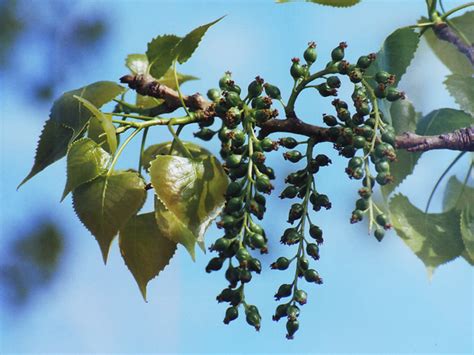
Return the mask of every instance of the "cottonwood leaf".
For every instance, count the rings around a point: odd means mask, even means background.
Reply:
[[[175,81],[173,70],[168,70],[165,74],[164,76],[157,80],[160,82],[160,83],[173,89],[177,89],[177,87]],[[200,79],[194,76],[177,72],[178,83],[181,85],[186,82],[191,81],[198,80]]]
[[[443,210],[447,211],[454,208],[458,210],[461,210],[473,204],[474,198],[474,188],[467,185],[458,180],[456,176],[451,176],[447,183],[444,194],[443,201]]]
[[[206,150],[194,144],[184,143],[194,158],[175,155],[157,155],[151,163],[149,170],[151,181],[157,196],[167,210],[173,213],[179,221],[191,231],[197,242],[203,246],[203,236],[211,221],[217,217],[221,210],[225,201],[224,196],[228,182],[227,176],[217,159]],[[159,147],[163,151],[169,151],[170,142]],[[180,154],[178,149],[175,154]]]
[[[416,165],[421,154],[414,152],[408,152],[404,150],[396,150],[397,160],[391,164],[390,171],[394,179],[392,183],[383,186],[381,190],[384,196],[388,197],[405,178],[413,172],[415,165]],[[397,136],[405,132],[415,132],[419,116],[416,112],[411,102],[407,100],[398,100],[391,105],[390,110],[390,114],[392,121],[392,125]]]
[[[145,54],[130,54],[126,57],[125,62],[126,67],[134,74],[141,75],[142,75],[146,74],[148,69],[149,64],[147,55]]]
[[[95,117],[91,117],[89,124],[87,128],[87,137],[91,139],[101,146],[106,152],[111,153],[111,150],[107,140],[107,137],[102,125],[99,120]],[[120,141],[120,137],[118,134],[116,137],[117,143],[117,147]]]
[[[362,0],[303,0],[306,2],[314,3],[322,5],[330,6],[335,7],[348,7],[353,6],[359,3]],[[277,3],[281,3],[294,2],[298,0],[276,0]]]
[[[174,58],[177,58],[178,62],[181,64],[185,63],[192,55],[199,45],[200,42],[205,34],[209,28],[221,20],[225,16],[222,16],[216,20],[204,25],[198,27],[193,30],[186,35],[177,45],[174,51]],[[163,72],[160,76],[164,74]]]
[[[123,171],[115,171],[108,175],[102,175],[91,181],[76,188],[73,192],[73,203],[74,209],[80,220],[95,237],[100,247],[105,264],[106,263],[109,249],[112,241],[117,233],[125,224],[128,220],[138,212],[143,205],[146,197],[145,183],[141,177],[135,172]]]
[[[181,40],[181,38],[175,35],[162,35],[157,37],[148,43],[146,54],[149,63],[148,72],[155,78],[161,78],[167,71],[172,65],[173,61],[176,57],[175,48]]]
[[[123,87],[113,82],[105,81],[102,81],[71,91],[65,93],[57,100],[54,103],[50,113],[50,118],[46,123],[40,136],[32,169],[20,184],[18,188],[27,181],[53,163],[65,156],[67,152],[69,144],[82,134],[91,116],[90,112],[82,107],[81,103],[76,100],[73,96],[78,96],[90,101],[95,107],[100,107],[124,91]]]
[[[468,114],[463,111],[449,108],[443,108],[432,112],[420,120],[417,126],[416,133],[420,135],[436,135],[451,132],[461,128],[468,127],[474,123],[474,117]]]
[[[159,229],[155,217],[155,213],[149,213],[133,216],[119,232],[119,245],[122,257],[135,279],[145,301],[147,300],[146,289],[148,282],[159,274],[169,263],[175,252],[177,247],[176,243],[163,236]]]
[[[112,119],[112,115],[103,113],[95,107],[92,103],[85,99],[77,96],[74,96],[77,100],[81,102],[94,116],[100,123],[105,133],[107,140],[108,144],[112,154],[116,151],[117,147],[117,143],[116,130],[113,124]]]
[[[79,186],[92,180],[105,172],[108,163],[110,159],[110,155],[95,142],[88,138],[82,138],[72,143],[69,149],[67,157],[67,180],[61,201],[67,196],[67,194]]]
[[[470,76],[464,76],[456,74],[452,74],[447,76],[444,82],[445,85],[450,94],[455,100],[462,110],[474,116],[474,77]]]
[[[393,226],[396,232],[408,246],[422,261],[429,270],[433,270],[440,265],[456,258],[461,255],[464,249],[464,245],[461,237],[459,221],[460,215],[460,211],[452,210],[436,214],[426,214],[411,204],[406,196],[399,194],[393,197],[389,204],[390,215]]]
[[[470,207],[466,207],[461,211],[460,226],[461,234],[463,242],[464,243],[466,252],[469,257],[465,259],[471,263],[470,260],[474,260],[474,216],[472,211]]]
[[[466,56],[458,51],[458,49],[451,43],[437,38],[432,29],[428,29],[424,34],[425,39],[435,54],[448,69],[453,73],[469,76],[474,74],[474,68]],[[450,21],[458,30],[462,32],[471,43],[474,43],[474,26],[472,25],[474,22],[474,11],[469,11],[460,16],[451,18]],[[419,22],[427,22],[427,18],[422,18]]]
[[[419,37],[415,30],[410,28],[400,28],[391,33],[385,40],[377,54],[376,60],[372,63],[365,73],[365,76],[372,77],[369,81],[373,87],[377,85],[373,78],[377,72],[383,70],[395,75],[396,78],[395,85],[399,82],[413,59],[419,43]]]

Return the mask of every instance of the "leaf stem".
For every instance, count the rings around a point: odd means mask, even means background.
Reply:
[[[108,171],[106,176],[110,176],[112,174],[115,165],[118,160],[124,149],[133,138],[140,132],[142,128],[138,128],[128,137],[127,138],[118,150],[115,155],[112,161]]]
[[[456,7],[446,12],[441,16],[441,20],[447,20],[445,19],[456,12],[468,7],[474,6],[474,2],[470,2]]]
[[[180,87],[179,80],[178,81],[176,66],[177,60],[176,58],[173,62],[173,72],[175,83],[176,89],[178,93],[179,99],[183,108],[188,116],[190,117],[191,116],[185,103],[183,97]]]
[[[143,161],[143,154],[149,128],[150,127],[146,127],[145,129],[144,127],[143,133],[140,150],[138,169],[138,173],[141,174],[141,172]]]

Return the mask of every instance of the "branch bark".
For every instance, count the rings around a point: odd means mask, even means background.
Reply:
[[[395,142],[395,148],[400,149],[405,149],[411,152],[417,152],[438,149],[444,149],[464,151],[474,151],[474,127],[467,127],[450,133],[432,136],[421,136],[414,133],[408,132],[396,137]],[[139,94],[154,97],[165,101],[160,107],[161,113],[169,113],[174,111],[181,107],[178,92],[160,83],[150,76],[138,75],[126,75],[119,80],[127,85],[132,89],[136,90]],[[272,119],[260,125],[259,137],[264,137],[277,132],[287,132],[306,136],[314,138],[316,143],[329,142],[336,142],[334,136],[330,135],[328,128],[318,126],[309,124],[294,116],[283,119]],[[202,112],[202,119],[209,119],[216,116],[214,109],[214,104],[206,100],[201,94],[195,93],[196,94],[182,97],[187,107],[192,110]]]
[[[451,43],[457,48],[459,52],[463,53],[469,60],[472,66],[474,66],[474,45],[472,44],[465,43],[458,35],[448,24],[442,22],[433,26],[433,30],[436,36],[440,39]]]

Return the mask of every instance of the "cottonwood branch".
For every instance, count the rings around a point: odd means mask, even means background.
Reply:
[[[443,149],[465,151],[474,151],[474,127],[468,127],[445,134],[430,136],[423,136],[408,132],[402,134],[396,137],[394,146],[398,149],[405,149],[411,152],[418,152],[439,149]],[[169,113],[174,111],[181,107],[178,92],[166,86],[161,84],[152,77],[143,75],[126,75],[119,80],[123,83],[125,83],[142,95],[149,96],[164,100],[163,104],[158,106],[162,113]],[[259,137],[264,137],[277,132],[285,132],[297,134],[315,138],[316,143],[329,142],[334,142],[335,138],[329,134],[329,129],[324,127],[309,124],[293,116],[285,119],[272,119],[260,125]],[[207,119],[215,117],[214,103],[207,101],[200,93],[182,97],[188,109],[195,111],[202,112],[202,118]]]
[[[463,53],[469,60],[472,66],[474,66],[474,45],[470,43],[465,43],[458,35],[448,24],[442,22],[433,26],[433,30],[436,36],[440,39],[451,43],[457,48],[459,52]]]

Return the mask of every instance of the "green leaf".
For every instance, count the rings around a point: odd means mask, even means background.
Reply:
[[[464,111],[474,116],[474,77],[469,77],[456,74],[452,74],[447,77],[444,83],[451,96],[453,96],[456,102],[460,107]]]
[[[457,48],[452,44],[446,41],[438,39],[432,30],[433,29],[429,29],[424,33],[424,37],[435,54],[448,69],[453,73],[469,76],[474,74],[474,68],[465,55],[459,52]],[[474,26],[471,25],[474,23],[474,11],[469,11],[460,16],[452,18],[450,18],[450,22],[465,35],[470,42],[474,44]],[[429,21],[425,18],[421,18],[420,22],[424,22]]]
[[[147,71],[149,64],[147,55],[143,54],[131,54],[126,57],[125,64],[128,69],[130,69],[133,74],[143,75],[147,73]]]
[[[175,50],[175,54],[174,58],[177,58],[179,63],[182,64],[186,62],[192,55],[199,45],[200,42],[207,31],[210,27],[220,21],[224,16],[222,16],[216,20],[207,24],[198,27],[193,30],[186,35],[177,45]]]
[[[106,135],[108,144],[112,154],[116,152],[117,146],[117,142],[116,131],[115,127],[112,122],[112,115],[103,113],[99,110],[90,102],[82,97],[74,96],[77,100],[81,102],[94,116],[100,123]]]
[[[67,194],[79,186],[93,180],[103,173],[110,159],[110,155],[95,142],[88,138],[82,138],[71,144],[67,157],[67,180],[61,201],[67,196]]]
[[[139,211],[145,201],[146,195],[145,184],[142,178],[136,172],[120,171],[115,171],[110,175],[102,175],[91,181],[76,188],[73,192],[73,203],[74,209],[80,220],[95,237],[99,244],[105,264],[111,243],[118,231],[124,226],[127,221]]]
[[[91,115],[89,111],[82,109],[82,105],[73,97],[76,95],[85,98],[95,106],[100,107],[124,91],[123,87],[112,82],[102,81],[75,90],[64,93],[53,105],[50,115],[50,119],[46,122],[39,140],[36,152],[34,164],[30,172],[20,184],[18,188],[34,176],[67,154],[68,146],[81,135],[88,122]]]
[[[157,78],[161,78],[167,71],[171,66],[173,62],[177,55],[175,53],[175,48],[181,40],[181,38],[177,36],[173,35],[163,35],[157,37],[150,42],[147,49],[146,55],[148,59],[149,65],[148,71],[153,77]]]
[[[305,2],[309,2],[322,5],[337,7],[348,7],[353,6],[359,3],[362,0],[304,0]],[[276,0],[277,3],[283,3],[294,2],[298,0]]]
[[[167,210],[174,214],[177,219],[191,231],[197,241],[202,245],[205,231],[211,222],[220,212],[225,201],[224,196],[228,182],[226,174],[217,159],[204,149],[191,143],[186,143],[186,146],[190,151],[194,159],[176,155],[157,155],[152,162],[149,170],[151,181],[157,196]],[[159,148],[165,151],[169,150],[170,142]]]
[[[373,77],[377,71],[383,70],[395,75],[396,77],[395,85],[399,82],[414,57],[417,48],[419,43],[419,37],[415,30],[410,28],[400,28],[391,33],[385,40],[377,54],[376,60],[374,61],[364,75]],[[371,84],[374,86],[376,85],[375,79],[370,79]]]
[[[408,246],[424,263],[428,270],[432,270],[438,266],[460,256],[464,249],[464,245],[461,236],[459,222],[460,212],[455,210],[437,214],[426,214],[411,204],[407,197],[399,194],[391,199],[389,206],[392,224],[397,233]]]
[[[467,261],[474,260],[474,216],[468,206],[466,208],[461,211],[460,226],[462,239],[465,246],[466,252],[469,257],[470,258],[466,258]]]
[[[470,206],[474,200],[474,188],[471,187],[459,181],[456,176],[451,176],[446,186],[443,199],[443,210],[447,211],[454,208],[458,211]]]
[[[436,135],[454,131],[461,128],[468,127],[474,122],[474,118],[470,115],[460,110],[448,108],[445,108],[433,111],[429,114],[421,119],[417,126],[416,133],[420,135]]]
[[[158,228],[154,213],[147,213],[132,217],[120,231],[119,236],[119,243],[121,254],[127,266],[133,275],[138,285],[144,299],[146,302],[146,288],[149,281],[155,277],[168,265],[176,250],[177,244],[164,237]]]
[[[95,117],[91,117],[87,130],[87,136],[101,146],[106,152],[111,153],[110,147],[107,141],[107,137],[105,133],[102,125],[99,120]],[[117,147],[120,141],[120,136],[116,136],[117,140]]]
[[[167,209],[165,205],[155,195],[155,217],[157,225],[161,235],[174,242],[183,245],[189,253],[194,261],[195,259],[195,251],[196,237],[183,222],[178,219],[174,213]]]
[[[161,84],[165,85],[173,89],[177,89],[175,82],[173,71],[173,70],[169,69],[165,74],[165,75],[158,80]],[[195,80],[199,80],[200,79],[196,77],[191,75],[183,74],[178,72],[177,75],[178,81],[180,85],[181,85],[186,82]]]
[[[404,179],[413,172],[415,166],[421,154],[408,152],[404,150],[397,150],[397,161],[391,164],[390,172],[394,178],[392,183],[382,186],[381,191],[385,197],[389,196]],[[414,132],[416,128],[419,117],[410,101],[406,100],[398,100],[391,105],[390,111],[390,115],[392,119],[392,124],[395,130],[396,136],[405,132]]]

